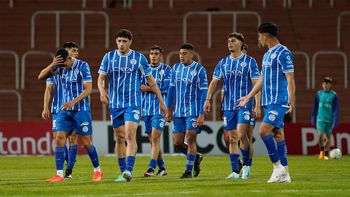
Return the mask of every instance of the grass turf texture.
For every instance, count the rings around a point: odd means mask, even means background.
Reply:
[[[225,180],[231,171],[228,156],[205,156],[201,166],[202,170],[199,177],[183,180],[179,178],[185,170],[185,156],[165,156],[166,167],[169,175],[162,177],[152,177],[144,178],[143,174],[148,168],[149,157],[143,156],[137,156],[132,181],[127,183],[115,183],[114,179],[120,174],[116,157],[100,157],[100,163],[104,173],[102,182],[92,183],[92,168],[88,156],[78,156],[73,173],[73,179],[68,179],[60,183],[46,183],[46,179],[50,178],[55,172],[54,157],[36,157],[28,156],[14,157],[0,156],[0,196],[171,196],[272,196],[348,196],[350,192],[350,157],[346,156],[338,160],[321,161],[315,156],[289,156],[289,168],[292,179],[292,183],[267,184],[266,182],[272,173],[272,166],[267,156],[254,156],[251,178],[247,180]]]

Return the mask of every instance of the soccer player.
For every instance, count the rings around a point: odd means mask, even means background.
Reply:
[[[38,77],[40,79],[45,79],[52,76],[57,83],[62,83],[56,87],[62,87],[62,95],[60,98],[62,104],[56,118],[53,122],[53,130],[56,130],[56,136],[55,140],[56,146],[55,151],[56,167],[57,173],[51,178],[46,181],[49,182],[60,182],[64,181],[63,173],[64,157],[64,145],[67,138],[67,134],[74,129],[79,136],[80,134],[84,148],[86,149],[92,163],[94,170],[92,179],[94,182],[101,181],[103,175],[99,163],[99,161],[96,149],[92,143],[92,130],[90,106],[90,100],[89,95],[92,90],[92,79],[89,66],[86,62],[70,56],[69,55],[66,49],[60,49],[57,53],[53,63],[52,63],[41,71]]]
[[[324,160],[328,160],[328,154],[330,150],[330,139],[332,132],[333,128],[338,124],[339,118],[339,103],[338,98],[336,92],[331,89],[332,78],[328,77],[324,77],[322,84],[322,90],[319,90],[315,96],[314,101],[314,105],[312,115],[312,125],[316,126],[318,133],[318,141],[320,149],[319,159]]]
[[[122,174],[114,180],[117,182],[126,182],[131,180],[132,176],[132,172],[134,165],[137,148],[136,137],[136,132],[140,119],[141,114],[140,110],[141,106],[141,84],[142,76],[146,77],[148,85],[158,98],[159,102],[159,107],[163,114],[167,112],[163,98],[155,80],[152,75],[148,65],[147,59],[140,53],[129,48],[132,42],[132,33],[128,30],[122,29],[117,33],[116,40],[118,48],[105,54],[101,63],[99,70],[98,86],[100,94],[100,99],[102,103],[109,105],[113,130],[116,137],[116,150],[118,158],[118,163]],[[106,77],[109,73],[109,95],[105,88]],[[124,145],[126,141],[128,145]]]
[[[258,91],[262,90],[262,105],[264,109],[264,115],[262,123],[259,130],[259,133],[267,149],[270,159],[273,164],[273,171],[268,183],[281,182],[292,182],[288,171],[287,150],[284,134],[284,115],[287,113],[291,113],[294,107],[295,101],[294,63],[292,54],[288,48],[280,43],[277,37],[278,31],[277,25],[271,22],[267,22],[260,25],[258,29],[259,42],[262,47],[268,46],[269,50],[263,56],[261,76],[249,94],[245,97],[241,98],[239,106],[243,107]]]
[[[224,129],[229,136],[229,147],[230,159],[232,170],[231,174],[226,179],[240,179],[239,164],[239,149],[238,142],[240,141],[243,162],[242,175],[242,179],[247,179],[250,175],[249,152],[250,144],[247,137],[247,132],[249,128],[249,123],[251,119],[254,101],[252,99],[240,109],[237,105],[240,98],[247,95],[260,76],[259,70],[257,65],[255,59],[241,52],[245,42],[243,35],[240,33],[235,32],[228,35],[228,48],[230,52],[230,55],[220,60],[216,66],[214,71],[213,78],[209,86],[209,87],[204,107],[204,111],[208,113],[210,110],[210,103],[212,95],[216,88],[219,80],[223,79],[223,90]],[[260,101],[256,101],[256,103],[260,103]]]
[[[146,127],[145,131],[148,136],[149,140],[151,144],[151,157],[148,170],[144,174],[145,177],[154,176],[154,171],[158,163],[159,168],[157,176],[163,176],[167,175],[162,154],[160,147],[160,138],[165,125],[164,113],[163,115],[159,108],[159,101],[149,85],[143,77],[143,84],[141,85],[142,99],[142,116]],[[161,62],[163,55],[163,49],[159,46],[155,45],[151,47],[149,55],[150,62],[149,66],[153,77],[154,77],[161,92],[164,100],[165,100],[168,89],[169,88],[171,67]]]
[[[62,99],[59,98],[63,96],[62,93],[62,88],[61,84],[59,80],[54,80],[54,77],[49,77],[46,81],[46,87],[44,95],[44,106],[42,114],[42,118],[45,120],[48,120],[52,114],[52,121],[56,121],[57,117],[57,113],[58,113],[62,105]],[[72,174],[74,165],[76,161],[76,157],[78,150],[78,139],[76,132],[72,130],[68,137],[70,146],[68,150],[67,145],[64,145],[65,151],[65,159],[67,162],[67,167],[63,178],[72,178]],[[79,47],[76,43],[72,42],[66,42],[63,47],[65,49],[68,51],[69,56],[76,58],[78,57],[78,53]],[[49,107],[50,97],[53,96],[51,107],[51,113]],[[54,140],[56,137],[56,130],[53,129],[53,134]]]
[[[203,107],[207,91],[208,85],[206,70],[201,64],[193,60],[194,52],[194,47],[188,43],[181,46],[179,53],[180,62],[175,64],[172,69],[171,75],[170,86],[168,92],[166,103],[168,108],[172,108],[174,102],[174,118],[173,141],[174,145],[183,153],[187,155],[186,170],[180,178],[192,178],[192,168],[194,171],[194,176],[197,177],[200,172],[200,164],[203,158],[202,154],[197,154],[197,146],[196,141],[197,135],[200,131],[199,126],[203,125],[204,119]],[[166,116],[166,120],[170,122],[172,115],[170,110]]]

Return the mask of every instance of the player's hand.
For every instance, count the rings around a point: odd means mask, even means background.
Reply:
[[[244,96],[239,99],[238,100],[239,102],[237,106],[239,108],[243,107],[247,104],[249,100],[247,96]]]
[[[197,125],[198,127],[203,125],[204,123],[204,114],[200,114],[197,119]]]
[[[207,113],[207,115],[210,111],[211,105],[210,100],[207,99],[204,104],[203,108],[205,113]]]
[[[71,101],[67,102],[62,105],[62,109],[64,110],[68,110],[72,108],[74,106],[75,102],[74,101]]]
[[[260,107],[257,107],[257,105],[254,109],[253,113],[253,117],[256,118],[260,118],[261,116],[261,111]]]
[[[51,114],[49,108],[48,110],[47,108],[43,110],[42,113],[42,117],[44,120],[48,120],[49,119]]]
[[[106,91],[102,91],[104,92],[100,92],[100,99],[101,103],[105,104],[109,104],[109,99],[108,95]]]
[[[288,104],[289,106],[289,110],[285,113],[287,114],[291,114],[293,112],[294,108],[294,104]]]
[[[62,57],[59,55],[55,57],[54,57],[50,65],[51,66],[53,67],[59,65],[64,63],[62,62],[64,62]]]
[[[171,122],[172,120],[172,110],[168,110],[168,113],[165,114],[165,119],[167,122]]]
[[[149,86],[145,85],[141,85],[140,89],[142,93],[143,92],[147,92],[151,90],[150,89]]]

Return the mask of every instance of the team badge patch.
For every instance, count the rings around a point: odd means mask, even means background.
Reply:
[[[270,121],[274,121],[276,118],[277,117],[273,114],[270,114],[268,117],[268,118]]]
[[[276,53],[273,53],[271,56],[272,59],[276,58]]]
[[[138,120],[140,117],[140,115],[136,113],[134,114],[134,118]]]
[[[192,72],[191,70],[191,75],[194,76],[198,73],[194,70]]]
[[[89,128],[88,130],[88,126],[84,126],[82,129],[82,131],[86,133],[87,131],[88,133]]]
[[[137,63],[136,59],[131,59],[130,62],[130,64],[135,65]]]
[[[243,62],[240,64],[242,68],[243,67],[244,67],[248,64],[245,62]]]
[[[161,69],[159,72],[160,75],[164,75],[164,69]]]

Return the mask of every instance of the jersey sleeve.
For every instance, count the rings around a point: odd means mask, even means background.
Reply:
[[[291,52],[287,50],[283,51],[282,52],[278,57],[278,61],[280,64],[282,68],[283,73],[295,72],[294,71],[294,63],[293,56]]]
[[[257,64],[255,59],[252,58],[250,61],[250,78],[256,80],[254,79],[259,79],[260,76],[260,72]]]
[[[311,119],[311,124],[315,126],[316,126],[317,116],[318,112],[319,102],[318,93],[317,93],[314,98],[313,109]]]
[[[169,86],[175,86],[175,79],[176,71],[175,73],[176,67],[176,63],[171,70],[169,78],[170,78],[170,81]]]
[[[160,88],[161,92],[164,94],[166,94],[169,88],[171,73],[171,68],[169,66],[166,66],[165,70],[164,68],[165,73],[164,71],[164,76],[161,87]]]
[[[89,66],[87,63],[84,63],[82,67],[81,71],[83,82],[92,82],[92,78]]]
[[[151,75],[151,70],[149,68],[148,62],[145,56],[141,54],[140,53],[139,66],[138,68],[143,76],[147,76]]]
[[[208,81],[206,71],[203,66],[199,73],[199,89],[202,90],[208,89]]]
[[[50,77],[46,79],[46,84],[54,84],[53,77],[53,76]]]
[[[223,75],[222,71],[221,69],[223,60],[222,60],[218,62],[214,70],[213,74],[213,78],[218,80],[222,79]]]
[[[108,55],[108,53],[106,53],[103,58],[99,69],[98,73],[105,75],[107,75],[108,74],[110,65],[109,65],[110,63]]]

